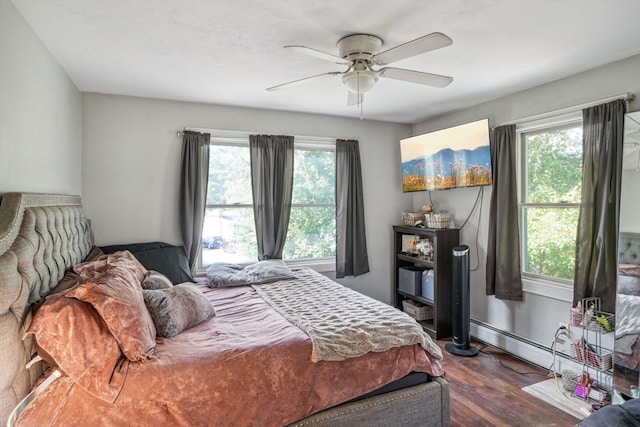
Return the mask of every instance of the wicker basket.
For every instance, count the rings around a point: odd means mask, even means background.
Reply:
[[[441,229],[448,228],[450,223],[451,218],[450,214],[441,213],[439,214],[431,214],[425,216],[426,222],[426,227],[436,229]]]
[[[418,221],[424,221],[425,217],[425,214],[421,212],[412,212],[406,211],[402,213],[402,218],[405,225],[412,226]]]
[[[431,306],[425,305],[415,301],[408,299],[402,301],[403,306],[403,310],[408,314],[415,319],[419,321],[431,319],[433,318],[433,309]]]

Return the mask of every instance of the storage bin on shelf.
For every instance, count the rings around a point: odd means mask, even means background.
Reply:
[[[599,298],[585,298],[578,306],[570,309],[570,324],[574,326],[579,326],[590,331],[595,331],[602,334],[613,332],[615,328],[615,315],[608,312],[601,311]]]
[[[450,223],[451,218],[451,214],[445,213],[440,213],[434,214],[425,215],[426,224],[427,228],[440,229],[448,228]]]
[[[403,310],[408,314],[415,319],[419,321],[433,319],[433,309],[432,307],[410,299],[404,299],[402,302],[403,306]]]
[[[612,353],[604,349],[592,345],[586,344],[583,339],[580,339],[571,344],[571,356],[577,361],[600,371],[606,371],[612,368]]]
[[[598,370],[603,371],[608,370],[612,368],[612,353],[599,354],[596,352],[591,351],[587,351],[587,364],[593,367]]]
[[[413,226],[414,226],[416,222],[420,221],[424,222],[425,216],[426,215],[422,212],[413,212],[405,211],[402,213],[402,217],[404,225]]]

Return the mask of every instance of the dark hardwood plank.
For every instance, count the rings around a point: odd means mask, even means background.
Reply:
[[[444,348],[445,344],[451,342],[450,339],[436,341],[443,351],[444,357],[443,366],[446,371],[446,379],[450,383],[451,421],[452,427],[463,426],[516,426],[520,427],[535,426],[575,426],[580,420],[540,400],[521,390],[524,387],[548,379],[546,370],[529,364],[506,353],[499,349],[477,342],[472,344],[481,350],[477,357],[463,357],[451,355]]]

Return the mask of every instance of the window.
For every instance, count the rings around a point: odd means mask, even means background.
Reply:
[[[292,199],[292,206],[288,231],[282,258],[289,260],[309,259],[335,257],[335,162],[334,146],[332,150],[322,149],[294,148],[294,179]]]
[[[581,192],[582,170],[582,119],[569,117],[553,124],[547,123],[523,127],[518,126],[520,158],[519,171],[522,269],[523,277],[553,281],[571,285],[574,275],[575,247]]]
[[[218,138],[212,136],[210,152],[209,173],[206,214],[203,229],[201,260],[200,264],[203,268],[214,262],[249,263],[257,261],[257,247],[252,202],[249,143],[248,137]],[[291,214],[283,258],[287,260],[308,260],[335,257],[335,143],[326,141],[296,141],[294,143],[294,177]]]

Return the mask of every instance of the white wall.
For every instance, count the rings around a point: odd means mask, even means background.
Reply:
[[[340,280],[345,284],[379,300],[391,303],[392,225],[399,222],[401,210],[411,207],[411,197],[402,193],[400,183],[399,139],[409,135],[411,126],[316,115],[117,96],[84,93],[82,97],[83,107],[83,204],[93,226],[98,244],[107,244],[161,240],[180,245],[177,206],[181,139],[175,132],[186,127],[244,131],[277,134],[352,138],[360,140],[363,175],[366,224],[371,272],[359,277]]]
[[[0,193],[13,191],[51,192],[81,194],[81,96],[79,91],[10,1],[0,1]]]
[[[451,114],[414,125],[412,134],[416,135],[482,118],[488,117],[492,127],[515,120],[625,93],[635,93],[640,96],[640,55],[615,63],[505,97]],[[559,321],[568,322],[570,302],[530,293],[525,293],[523,302],[503,301],[485,294],[485,271],[488,221],[491,187],[484,189],[480,222],[477,211],[461,233],[461,243],[469,245],[471,249],[471,267],[479,266],[471,274],[471,318],[488,323],[501,330],[508,331],[550,347]],[[437,209],[445,209],[454,213],[457,226],[461,226],[471,209],[478,193],[477,187],[436,192],[430,193]],[[420,208],[428,198],[428,193],[414,193],[413,208]],[[631,104],[629,111],[640,110],[640,99]],[[479,265],[475,259],[479,255]],[[476,249],[476,234],[478,245]]]

